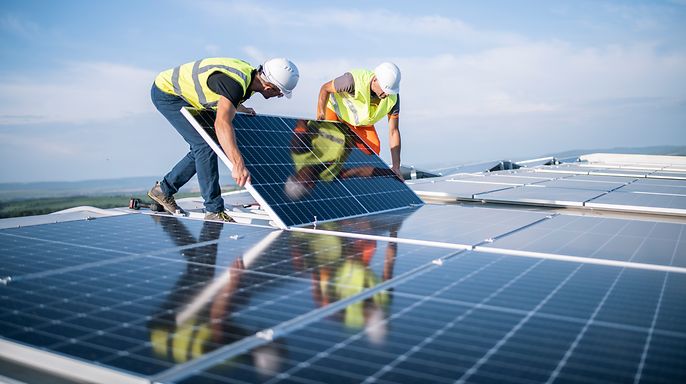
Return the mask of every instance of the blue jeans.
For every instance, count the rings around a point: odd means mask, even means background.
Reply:
[[[151,99],[157,109],[171,124],[190,146],[190,151],[171,170],[160,183],[162,191],[168,196],[172,196],[197,173],[201,194],[204,200],[204,205],[207,212],[218,212],[224,210],[224,203],[221,193],[218,170],[217,156],[196,130],[180,112],[180,108],[191,106],[180,97],[163,92],[154,83],[151,90]]]

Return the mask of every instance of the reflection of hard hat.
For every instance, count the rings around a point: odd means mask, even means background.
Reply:
[[[291,98],[291,93],[298,83],[299,77],[299,71],[295,64],[289,60],[284,58],[273,58],[265,62],[262,67],[262,71],[266,80],[271,83],[277,86],[287,98]]]
[[[367,317],[367,323],[364,330],[368,338],[373,344],[378,345],[382,345],[385,340],[387,336],[388,330],[388,325],[385,319],[385,314],[383,309],[379,307],[376,307],[369,310]]]
[[[295,181],[293,177],[289,177],[285,183],[284,190],[287,196],[292,200],[298,200],[308,192],[309,188],[302,183]]]
[[[399,68],[394,64],[389,62],[385,62],[375,67],[374,73],[381,88],[385,93],[390,95],[399,93],[399,86],[401,78],[401,74]]]

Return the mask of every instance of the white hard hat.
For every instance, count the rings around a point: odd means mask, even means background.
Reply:
[[[265,79],[269,82],[277,86],[286,98],[291,98],[291,92],[296,86],[299,79],[299,71],[295,64],[286,58],[273,58],[264,62],[262,69]]]
[[[294,180],[294,179],[291,175],[284,184],[284,190],[287,196],[292,200],[298,200],[306,194],[309,190],[305,185]]]
[[[395,64],[388,62],[384,62],[379,65],[374,69],[374,73],[381,88],[385,93],[390,95],[399,93],[399,86],[401,78],[401,74],[399,68]]]

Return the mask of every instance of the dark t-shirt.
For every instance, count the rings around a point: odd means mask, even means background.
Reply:
[[[343,92],[351,94],[351,95],[355,93],[355,85],[353,77],[350,72],[347,72],[333,80],[333,85],[336,92],[339,93]],[[400,97],[398,94],[396,102],[389,112],[389,115],[395,115],[399,114],[400,106]],[[372,100],[376,99],[377,102],[379,99],[373,91],[371,93]]]
[[[207,82],[207,86],[214,92],[225,97],[236,107],[250,97],[251,92],[244,92],[240,83],[224,73],[220,72],[215,72],[208,77]]]

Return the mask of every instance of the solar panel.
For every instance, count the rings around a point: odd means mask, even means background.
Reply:
[[[380,236],[389,236],[393,234],[393,239],[421,241],[427,244],[434,243],[452,244],[466,247],[470,247],[549,218],[547,213],[536,212],[521,210],[513,210],[447,205],[443,206],[435,205],[425,205],[410,210],[382,213],[361,217],[339,220],[335,222],[338,227],[337,231],[346,234],[358,234]]]
[[[686,224],[630,220],[596,217],[558,215],[552,218],[499,238],[492,243],[483,245],[484,248],[499,248],[503,249],[566,255],[599,259],[630,261],[641,263],[686,267],[686,239],[683,235],[686,230]]]
[[[482,182],[468,182],[456,180],[440,180],[442,181],[415,183],[408,182],[409,187],[418,194],[424,197],[431,197],[457,199],[474,199],[474,195],[489,192],[512,188],[512,185],[500,184],[494,184]]]
[[[578,174],[574,175],[566,175],[565,180],[583,181],[598,182],[618,183],[623,184],[629,183],[638,180],[634,177],[616,176],[608,176],[593,174],[595,175],[587,175]]]
[[[510,257],[483,253],[465,253],[419,276],[394,286],[389,307],[378,312],[365,312],[364,327],[352,328],[340,323],[349,315],[350,306],[331,317],[318,320],[251,351],[237,355],[195,373],[190,371],[178,376],[181,383],[211,382],[218,383],[256,382],[363,382],[368,383],[453,382],[535,382],[558,381],[584,382],[651,381],[680,382],[686,371],[681,363],[686,354],[685,301],[674,301],[686,286],[686,275]]]
[[[526,186],[522,187],[475,195],[475,198],[493,202],[520,203],[556,206],[583,206],[585,201],[589,200],[601,195],[601,191],[577,189],[560,188],[536,186]]]
[[[584,180],[576,180],[573,176],[572,178],[568,178],[546,181],[536,184],[546,187],[577,189],[600,191],[609,191],[621,187],[626,184],[617,182],[590,181]]]
[[[616,191],[621,192],[634,192],[655,194],[674,195],[682,195],[686,196],[686,182],[683,186],[669,185],[660,185],[644,183],[640,183],[639,181],[643,181],[645,179],[641,179],[636,182],[624,186]]]
[[[647,185],[668,186],[675,186],[686,187],[686,181],[681,180],[667,179],[663,179],[648,178],[644,179],[639,179],[634,182],[638,185]]]
[[[550,180],[550,177],[537,177],[540,175],[534,174],[519,174],[506,171],[509,173],[489,173],[481,175],[457,175],[453,176],[453,180],[492,183],[499,183],[511,185],[519,185],[532,184],[544,181]]]
[[[293,118],[270,116],[251,116],[238,114],[233,121],[237,142],[251,176],[251,184],[247,188],[269,213],[278,225],[282,228],[388,210],[404,208],[423,203],[388,167],[366,144],[343,123],[302,120]],[[231,164],[219,148],[213,131],[215,115],[214,111],[202,111],[183,109],[184,114],[230,169]]]
[[[686,240],[682,212],[655,210],[668,200],[655,200],[640,208],[652,215],[571,216],[567,210],[524,207],[516,209],[499,204],[424,205],[310,223],[286,229],[206,222],[172,216],[137,214],[0,230],[0,360],[9,360],[79,381],[129,383],[360,382],[396,383],[411,382],[686,382]],[[603,193],[602,198],[634,196],[682,197],[683,180],[544,173],[544,179],[609,186],[628,183],[633,192],[609,192],[535,185],[511,187],[511,191],[547,191],[515,201],[563,197],[573,201],[587,193]],[[251,117],[243,116],[240,121],[247,146],[255,147],[255,174],[276,191],[287,178],[282,160],[292,156],[292,147],[277,147],[261,136],[280,136],[279,117],[253,128]],[[535,177],[539,174],[520,170],[493,174],[499,182],[520,172]],[[271,163],[274,172],[259,167]]]
[[[681,215],[686,215],[686,196],[682,195],[652,194],[654,193],[630,193],[615,191],[615,192],[596,198],[586,203],[586,207],[610,209],[614,210],[635,212],[658,213]]]
[[[92,260],[104,253],[99,241],[140,230],[139,241],[147,234],[153,242],[174,245],[150,252],[148,242],[125,241],[130,253],[116,259],[83,263],[77,267],[55,268],[50,264],[38,273],[20,275],[0,287],[0,355],[11,359],[21,344],[38,348],[25,356],[24,364],[45,364],[45,353],[77,360],[92,368],[100,365],[109,374],[114,373],[135,378],[159,374],[175,366],[236,342],[263,329],[273,327],[382,283],[431,265],[434,260],[452,254],[455,250],[341,237],[323,234],[275,231],[266,228],[181,219],[168,216],[129,215],[79,222],[84,233],[102,233],[101,237],[68,237],[63,243],[73,245],[74,258]],[[72,222],[43,226],[0,231],[1,237],[37,229],[36,239],[54,238],[76,224]],[[104,242],[108,247],[117,248],[122,245]],[[323,223],[324,228],[335,227],[335,223]],[[45,240],[45,246],[49,246],[53,240]]]

